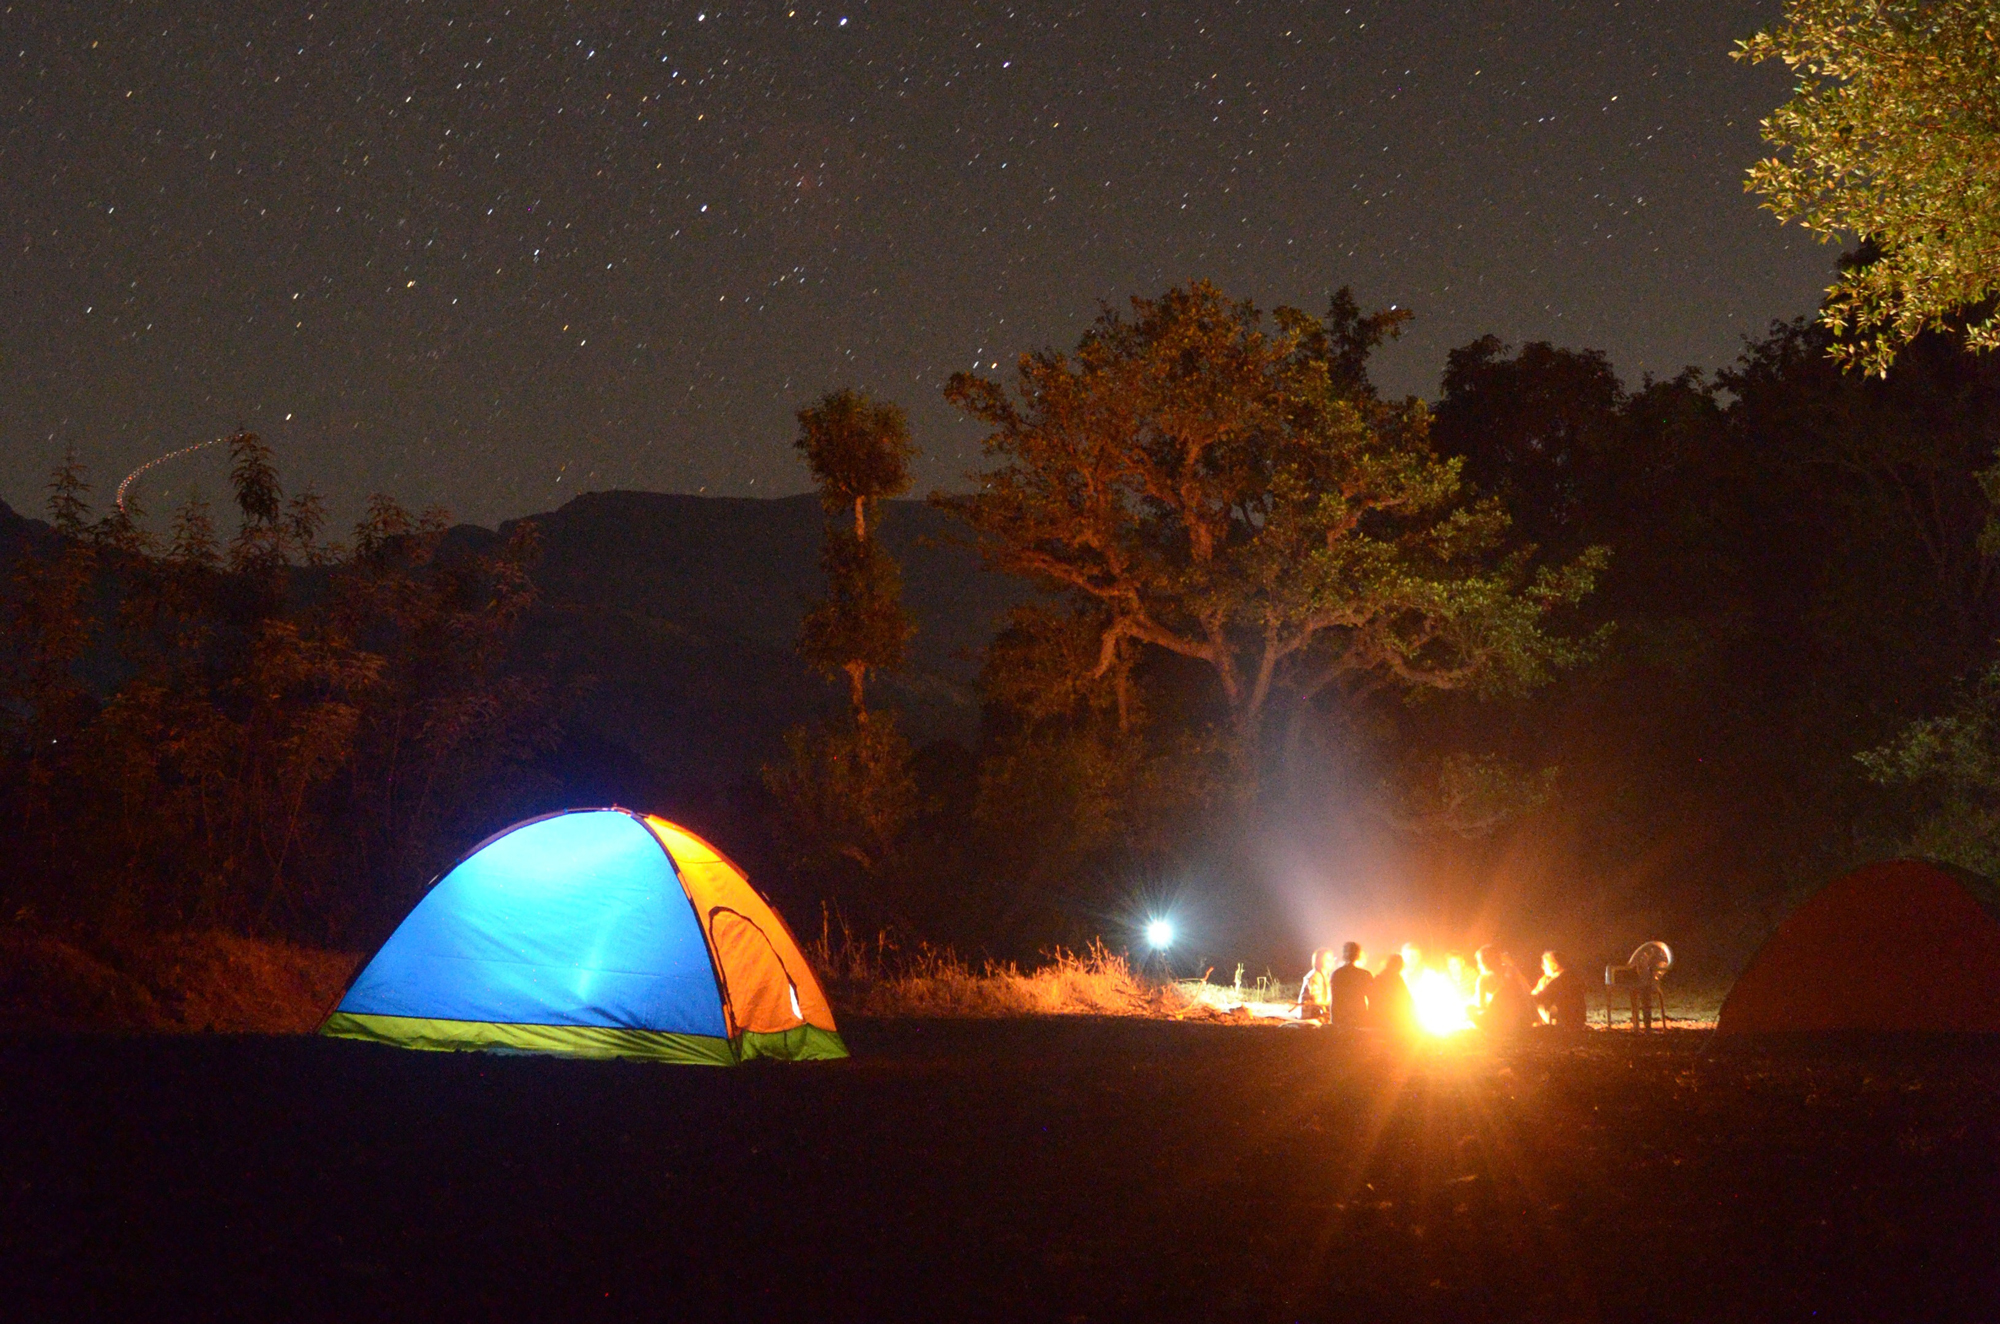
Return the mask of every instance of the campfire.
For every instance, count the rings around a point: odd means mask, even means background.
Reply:
[[[1447,974],[1433,969],[1417,969],[1404,971],[1404,977],[1412,995],[1419,1027],[1430,1034],[1444,1036],[1473,1027],[1465,995]]]

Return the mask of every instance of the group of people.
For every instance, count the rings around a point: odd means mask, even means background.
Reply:
[[[1503,1034],[1538,1027],[1566,1030],[1583,1030],[1588,1017],[1584,984],[1554,949],[1541,954],[1541,978],[1531,985],[1507,952],[1490,945],[1478,948],[1471,968],[1457,952],[1447,955],[1442,972],[1449,988],[1456,991],[1471,1026]],[[1360,943],[1345,942],[1336,961],[1332,948],[1315,951],[1296,1004],[1301,1019],[1336,1027],[1416,1028],[1418,1011],[1412,988],[1424,966],[1421,952],[1409,946],[1391,955],[1372,974],[1363,963]]]

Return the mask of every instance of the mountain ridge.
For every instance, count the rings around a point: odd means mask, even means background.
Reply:
[[[525,520],[538,528],[543,552],[533,577],[544,598],[526,629],[521,651],[561,683],[590,679],[572,716],[573,735],[594,746],[623,747],[654,776],[671,783],[716,785],[743,778],[782,753],[782,734],[789,726],[839,713],[845,691],[807,669],[793,648],[806,610],[824,585],[818,562],[826,516],[814,494],[775,498],[715,497],[619,489],[581,494],[555,510],[504,522],[497,531],[453,530],[454,539],[499,541]],[[880,678],[877,693],[902,711],[904,729],[915,744],[948,737],[970,745],[976,737],[979,708],[973,686],[982,653],[1011,608],[1031,596],[1024,584],[984,569],[957,520],[919,500],[882,502],[875,533],[903,567],[906,603],[917,626],[904,673]]]

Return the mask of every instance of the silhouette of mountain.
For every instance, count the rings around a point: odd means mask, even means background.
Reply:
[[[52,532],[48,524],[40,520],[22,516],[3,500],[0,500],[0,558],[11,557],[22,545],[35,543],[49,536]]]
[[[712,785],[747,775],[782,750],[782,732],[796,722],[839,712],[845,692],[804,667],[793,649],[806,604],[823,589],[818,560],[823,514],[815,496],[750,500],[612,490],[580,496],[553,512],[532,516],[544,548],[536,579],[544,598],[523,640],[522,659],[561,683],[588,682],[572,716],[569,744],[580,757],[616,757],[621,747],[659,782]],[[916,744],[944,736],[971,743],[979,715],[972,689],[980,652],[1013,604],[1026,599],[1026,586],[983,569],[955,521],[919,501],[887,502],[878,534],[903,566],[906,600],[918,625],[905,674],[883,679],[879,693],[902,709],[905,730]],[[507,535],[512,520],[495,533],[467,526],[453,538],[478,547]]]

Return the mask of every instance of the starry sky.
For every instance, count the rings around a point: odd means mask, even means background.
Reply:
[[[998,368],[1026,348],[1073,342],[1100,304],[1205,276],[1237,296],[1322,310],[1333,287],[1416,310],[1415,325],[1377,364],[1392,391],[1434,394],[1446,350],[1485,333],[1605,349],[1626,378],[1726,362],[1772,319],[1811,311],[1836,254],[1760,211],[1741,187],[1760,119],[1786,96],[1785,74],[1730,61],[1731,43],[1777,17],[1777,0],[1245,0],[1241,3],[620,3],[12,3],[0,3],[0,500],[38,510],[46,470],[73,446],[107,500],[122,473],[161,454],[245,425],[271,440],[288,481],[318,488],[344,522],[378,489],[488,524],[611,486],[756,497],[804,490],[792,412],[825,390],[853,384],[906,405],[920,447],[919,489],[958,483],[976,460],[978,433],[938,396],[951,371]],[[225,463],[216,447],[155,467],[136,488],[155,515],[194,488],[222,497]]]

